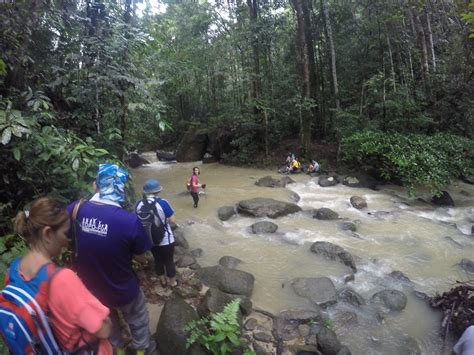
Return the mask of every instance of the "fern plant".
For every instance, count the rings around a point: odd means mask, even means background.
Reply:
[[[241,346],[241,341],[239,337],[240,333],[240,325],[237,316],[239,309],[240,299],[235,299],[224,307],[223,312],[213,313],[209,316],[196,321],[192,321],[188,323],[184,329],[190,334],[186,343],[187,349],[193,344],[197,342],[203,346],[214,355],[224,355],[232,352],[232,346]],[[248,351],[244,353],[249,355],[253,353]]]

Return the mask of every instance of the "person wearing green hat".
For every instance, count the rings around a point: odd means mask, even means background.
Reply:
[[[148,179],[143,186],[144,193],[143,198],[136,203],[135,210],[153,244],[151,251],[154,257],[155,265],[155,270],[160,280],[162,287],[172,286],[173,287],[177,286],[176,273],[176,268],[174,262],[174,251],[175,239],[170,224],[176,221],[173,209],[167,200],[158,197],[162,187],[158,181],[154,179]]]

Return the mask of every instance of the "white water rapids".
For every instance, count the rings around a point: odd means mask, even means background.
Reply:
[[[408,297],[407,307],[401,312],[389,314],[380,324],[368,308],[356,309],[342,304],[330,309],[329,315],[336,318],[344,311],[355,312],[357,320],[343,326],[335,320],[333,326],[341,341],[355,354],[404,354],[407,337],[415,339],[424,354],[441,354],[442,336],[439,330],[441,316],[413,294],[413,288],[386,275],[395,270],[403,272],[415,284],[414,289],[431,295],[448,290],[456,280],[465,281],[474,277],[466,273],[457,265],[462,258],[474,259],[474,236],[470,234],[474,219],[474,186],[457,181],[447,188],[457,206],[453,208],[437,207],[410,197],[398,186],[382,186],[378,191],[351,188],[341,185],[322,188],[317,183],[317,179],[304,175],[290,176],[298,182],[283,188],[268,188],[255,186],[255,181],[266,175],[279,176],[275,171],[270,171],[232,167],[216,164],[187,163],[169,164],[159,162],[150,154],[151,164],[132,170],[137,193],[147,178],[157,178],[164,188],[160,196],[166,198],[174,208],[178,224],[183,228],[191,249],[202,248],[204,252],[198,263],[202,266],[216,265],[221,256],[231,255],[244,261],[239,268],[253,274],[256,280],[252,299],[254,306],[274,313],[291,308],[311,308],[309,301],[296,295],[289,282],[294,278],[328,276],[338,289],[344,287],[343,276],[351,270],[335,261],[327,260],[310,252],[311,242],[326,241],[339,245],[356,257],[357,272],[354,281],[348,284],[368,301],[373,294],[383,289],[391,288],[403,291]],[[255,197],[266,197],[291,202],[290,190],[302,197],[298,203],[303,212],[272,220],[279,228],[273,235],[252,235],[248,227],[255,222],[268,219],[235,216],[224,223],[217,218],[217,208]],[[185,193],[185,184],[194,165],[201,166],[200,180],[208,185],[198,207],[194,210],[191,197]],[[357,235],[340,229],[337,221],[322,221],[312,218],[309,210],[326,207],[337,212],[340,217],[357,222]],[[367,200],[368,208],[360,211],[352,207],[349,200],[354,194]],[[428,194],[422,195],[428,202]]]

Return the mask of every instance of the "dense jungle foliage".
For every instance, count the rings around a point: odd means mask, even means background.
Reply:
[[[412,188],[423,184],[436,192],[459,175],[472,176],[474,120],[473,1],[457,0],[246,0],[28,0],[0,1],[0,150],[1,154],[0,235],[11,232],[11,217],[29,201],[40,195],[53,194],[66,202],[88,188],[100,161],[123,159],[128,150],[163,147],[174,149],[186,130],[201,127],[211,132],[220,129],[231,133],[233,151],[226,156],[228,162],[246,163],[260,158],[263,162],[282,140],[293,137],[299,141],[298,153],[304,158],[319,157],[311,148],[314,142],[340,144],[341,159],[352,164],[373,165],[386,179],[397,179]]]

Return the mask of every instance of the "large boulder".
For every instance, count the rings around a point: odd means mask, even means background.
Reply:
[[[316,278],[297,278],[292,280],[291,284],[296,294],[303,297],[307,298],[317,305],[322,307],[326,307],[333,304],[337,303],[336,296],[336,291],[335,287],[333,283],[329,278],[325,277],[320,277]]]
[[[269,187],[273,188],[278,187],[284,187],[289,184],[294,183],[296,182],[288,176],[285,176],[279,179],[274,178],[271,176],[266,176],[261,178],[255,182],[255,185],[265,187]]]
[[[236,208],[233,206],[223,206],[218,209],[218,218],[222,221],[226,221],[230,219],[231,217],[237,213]]]
[[[257,234],[274,233],[278,230],[278,225],[269,221],[260,221],[250,226],[250,228],[253,234]]]
[[[263,217],[276,218],[301,211],[301,209],[298,205],[291,203],[276,200],[269,198],[255,198],[253,199],[240,201],[237,206],[238,212],[244,214],[256,217]]]
[[[442,191],[440,195],[438,196],[433,196],[431,200],[432,203],[438,206],[443,206],[452,207],[455,205],[453,200],[449,193],[446,191]]]
[[[218,265],[217,266],[205,267],[197,270],[196,275],[203,283],[210,287],[218,288],[220,291],[232,294],[243,295],[250,297],[253,291],[254,283],[255,280],[252,274],[239,270],[231,269]]]
[[[207,134],[202,132],[197,131],[194,129],[189,129],[185,134],[177,148],[176,157],[177,162],[188,162],[201,160],[205,154],[208,138]]]
[[[394,311],[399,311],[403,310],[406,306],[407,302],[407,297],[403,292],[396,290],[391,289],[388,289],[378,292],[372,296],[372,301],[375,303],[382,303],[386,307]]]
[[[199,305],[197,309],[198,312],[201,317],[207,316],[211,313],[222,312],[225,306],[237,298],[241,299],[240,300],[240,306],[239,306],[241,314],[239,317],[240,319],[242,315],[246,316],[250,314],[252,310],[252,303],[249,298],[241,295],[236,295],[225,293],[215,288],[211,287],[206,293],[204,297]]]
[[[219,160],[224,156],[222,155],[230,153],[235,149],[232,145],[233,137],[231,131],[226,127],[224,128],[220,128],[213,132],[209,132],[208,137],[208,143],[207,147],[206,152],[211,154],[215,160]]]
[[[125,159],[125,163],[132,168],[137,168],[142,165],[145,164],[150,164],[150,162],[144,158],[139,155],[139,154],[135,152],[132,152],[128,154],[128,155]]]
[[[157,159],[160,161],[172,161],[176,160],[176,157],[174,152],[165,151],[161,150],[157,150],[156,153]]]
[[[339,218],[339,217],[338,213],[328,208],[321,208],[319,209],[315,209],[313,212],[313,218],[315,218],[321,220],[334,220]]]
[[[177,297],[169,300],[165,303],[158,322],[156,330],[156,340],[158,348],[161,354],[165,355],[180,354],[207,354],[198,344],[194,344],[190,349],[186,349],[186,342],[189,336],[189,335],[184,329],[189,322],[199,320],[198,313],[187,303],[181,298]]]
[[[353,256],[348,252],[339,246],[331,243],[322,241],[317,242],[313,243],[310,249],[313,253],[324,256],[332,260],[337,260],[341,262],[345,265],[349,267],[355,272],[357,271]]]
[[[278,187],[283,187],[281,183],[280,179],[273,178],[272,176],[266,176],[261,178],[255,182],[255,185],[263,187],[273,187],[271,188]]]

